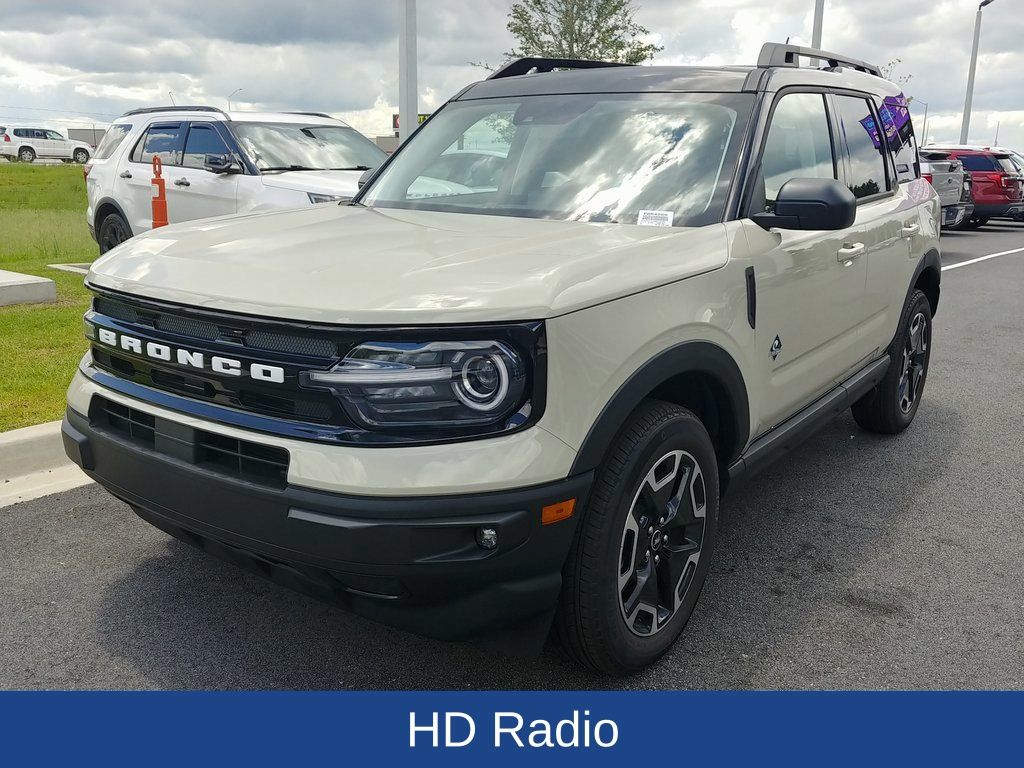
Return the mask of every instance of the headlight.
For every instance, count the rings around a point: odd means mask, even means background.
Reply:
[[[423,342],[385,341],[364,342],[352,350],[341,363],[326,371],[306,371],[303,376],[305,386],[330,388],[357,422],[371,428],[406,427],[446,428],[515,425],[530,418],[528,363],[508,344],[499,340]]]
[[[309,199],[312,204],[331,202],[335,202],[352,199],[350,196],[340,195],[334,195],[308,192],[307,194]]]

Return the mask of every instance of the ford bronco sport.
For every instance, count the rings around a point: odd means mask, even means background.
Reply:
[[[849,406],[863,429],[891,435],[909,426],[922,400],[939,292],[939,200],[919,174],[913,128],[900,91],[868,64],[820,51],[768,44],[753,67],[657,67],[556,60],[519,60],[457,94],[366,182],[352,203],[171,226],[135,237],[95,262],[87,280],[95,296],[84,323],[91,346],[69,388],[64,437],[67,452],[90,475],[150,523],[209,552],[380,621],[438,638],[503,641],[521,651],[540,647],[552,626],[570,656],[598,671],[624,675],[657,661],[682,633],[709,571],[722,493]],[[471,169],[449,158],[468,150],[484,160]]]

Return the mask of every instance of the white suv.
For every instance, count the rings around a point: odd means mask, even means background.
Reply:
[[[169,224],[222,215],[301,207],[348,198],[356,193],[361,174],[380,165],[388,156],[371,141],[340,120],[318,113],[230,113],[211,107],[162,107],[130,111],[111,125],[86,169],[88,203],[87,220],[101,253],[152,227],[152,158],[159,157],[163,166]]]
[[[909,426],[922,402],[939,294],[939,202],[921,173],[906,98],[872,66],[820,51],[769,44],[756,67],[657,67],[526,59],[466,88],[430,117],[347,204],[184,225],[124,244],[93,264],[86,283],[96,296],[84,322],[91,346],[69,388],[64,443],[71,458],[146,520],[204,550],[382,621],[441,638],[500,639],[518,652],[539,648],[552,624],[570,654],[593,669],[613,673],[636,671],[664,654],[686,625],[710,569],[722,492],[740,478],[761,469],[848,407],[864,430],[891,435]],[[826,63],[822,70],[796,67],[798,56]]]
[[[42,127],[24,126],[0,126],[0,154],[12,160],[30,163],[38,159],[59,159],[66,162],[73,161],[80,164],[86,163],[92,155],[94,149],[86,143],[69,139],[56,130]]]

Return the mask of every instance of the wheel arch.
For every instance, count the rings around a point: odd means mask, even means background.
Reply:
[[[571,471],[572,475],[594,470],[602,463],[607,452],[632,413],[645,399],[653,398],[675,403],[694,412],[711,434],[720,466],[723,470],[739,456],[749,438],[749,403],[746,387],[739,366],[726,350],[712,342],[690,341],[678,344],[663,351],[635,371],[619,388],[603,409],[589,431],[578,452]],[[721,470],[722,483],[728,474]]]
[[[939,251],[933,248],[926,252],[917,265],[905,302],[908,302],[912,293],[916,289],[921,290],[928,299],[932,315],[936,315],[940,294],[941,272],[941,257]]]
[[[111,213],[117,213],[124,221],[131,236],[133,234],[130,222],[124,211],[118,203],[109,197],[103,197],[96,205],[93,223],[98,237],[99,233],[99,228],[104,218]]]

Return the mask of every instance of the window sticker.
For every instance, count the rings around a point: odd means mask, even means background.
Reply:
[[[673,223],[674,213],[673,211],[641,209],[638,214],[637,225],[650,226],[671,227]]]

